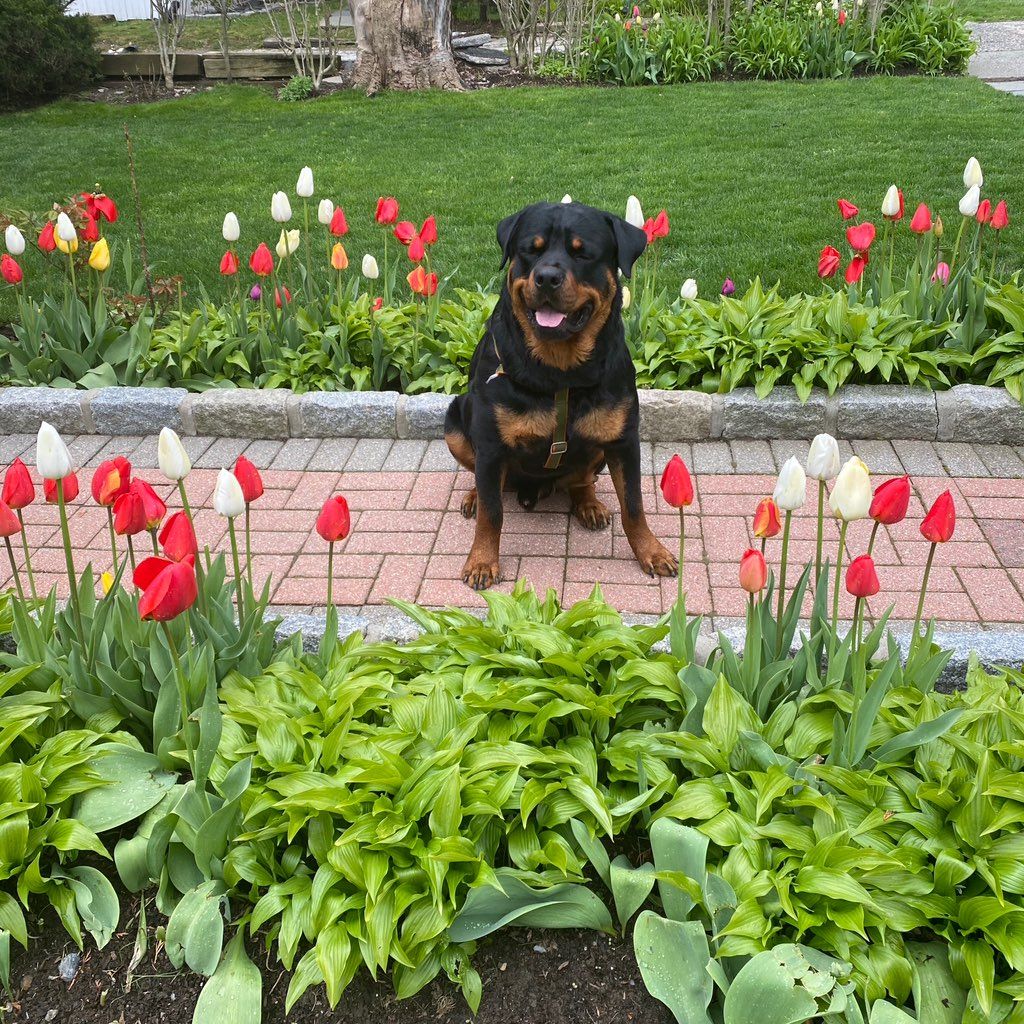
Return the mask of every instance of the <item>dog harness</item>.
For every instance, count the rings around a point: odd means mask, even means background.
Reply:
[[[556,393],[555,398],[556,426],[548,457],[544,465],[546,470],[554,470],[558,468],[568,448],[567,437],[569,388],[563,388]],[[494,341],[494,349],[498,362],[496,370],[488,379],[488,383],[500,376],[506,375],[496,341]]]

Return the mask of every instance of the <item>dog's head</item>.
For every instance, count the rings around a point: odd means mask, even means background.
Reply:
[[[619,288],[618,271],[627,277],[647,244],[644,232],[616,216],[579,203],[539,203],[527,207],[499,223],[497,234],[505,261],[510,264],[508,284],[514,312],[532,350],[548,362],[563,363],[568,352],[559,357],[554,350],[564,343],[581,342],[586,350],[570,361],[571,366],[587,356],[610,313]]]

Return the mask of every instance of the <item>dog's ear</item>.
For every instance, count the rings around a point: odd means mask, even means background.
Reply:
[[[526,209],[502,219],[497,226],[497,240],[502,252],[502,260],[499,269],[503,268],[513,257],[516,235],[519,222]]]
[[[632,269],[636,261],[645,251],[647,244],[647,237],[644,231],[630,224],[620,217],[610,214],[605,215],[612,229],[615,241],[617,265],[625,278],[630,278]]]

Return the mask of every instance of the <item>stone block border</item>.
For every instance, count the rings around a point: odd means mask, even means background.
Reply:
[[[215,389],[194,395],[177,388],[116,387],[82,392],[44,387],[0,388],[0,434],[34,434],[44,418],[66,433],[148,436],[167,425],[183,434],[260,439],[352,437],[431,440],[441,438],[449,396],[433,394],[407,396],[389,392],[343,392],[295,394],[289,390]],[[907,386],[847,386],[831,396],[816,391],[803,403],[792,388],[779,387],[763,399],[748,388],[721,395],[687,391],[641,390],[640,395],[641,439],[656,442],[726,439],[807,439],[824,430],[840,438],[863,440],[917,440],[1024,445],[1024,407],[1002,389],[963,384],[941,393]]]

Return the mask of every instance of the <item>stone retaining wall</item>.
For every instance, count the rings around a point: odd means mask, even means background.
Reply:
[[[178,388],[120,387],[83,391],[38,387],[0,388],[0,434],[34,433],[44,419],[68,434],[149,435],[168,425],[182,434],[249,438],[334,437],[440,439],[450,396],[433,394],[406,396],[391,392],[342,392],[295,394],[289,390],[214,389],[197,395]],[[905,386],[850,386],[831,396],[816,391],[802,404],[792,388],[779,387],[762,400],[750,389],[739,389],[727,395],[649,390],[640,392],[642,440],[665,442],[716,439],[807,439],[824,430],[845,439],[928,440],[1024,445],[1024,408],[1003,389],[963,384],[941,393]]]

